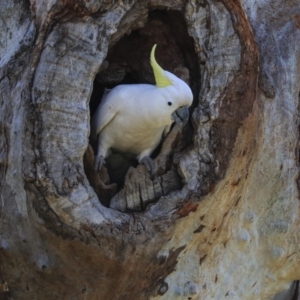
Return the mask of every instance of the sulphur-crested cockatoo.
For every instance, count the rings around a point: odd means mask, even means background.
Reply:
[[[136,84],[120,85],[114,88],[104,96],[92,119],[91,126],[91,134],[94,139],[98,138],[98,143],[97,154],[95,158],[95,169],[99,170],[102,166],[111,148],[121,152],[134,154],[139,162],[145,164],[148,170],[152,170],[153,163],[150,157],[151,154],[159,144],[163,136],[168,133],[173,122],[179,122],[185,125],[188,119],[189,115],[188,107],[192,104],[193,98],[192,92],[190,88],[185,82],[169,72],[162,69],[156,61],[154,56],[156,45],[154,45],[151,52],[150,60],[154,73],[156,85],[146,84]]]

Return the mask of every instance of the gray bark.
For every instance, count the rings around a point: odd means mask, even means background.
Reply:
[[[300,70],[299,54],[300,30],[300,8],[297,1],[196,1],[192,0],[90,1],[22,1],[10,0],[0,3],[0,177],[0,299],[256,299],[298,299],[299,259],[299,125],[298,118]],[[152,178],[142,165],[137,166],[131,161],[125,163],[125,171],[111,172],[116,158],[98,173],[92,169],[94,154],[89,142],[90,118],[106,87],[128,81],[153,82],[149,61],[149,52],[153,43],[158,43],[157,59],[165,69],[188,77],[182,70],[189,70],[189,79],[194,95],[191,119],[186,128],[174,127],[155,155],[156,175]]]

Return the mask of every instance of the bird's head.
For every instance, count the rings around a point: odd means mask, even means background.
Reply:
[[[160,92],[160,106],[166,111],[170,114],[172,121],[178,122],[185,125],[188,120],[189,114],[188,108],[192,103],[193,99],[193,95],[191,90],[189,86],[182,80],[173,74],[169,72],[162,69],[158,64],[155,59],[155,55],[156,43],[152,49],[150,57],[150,62],[153,69],[156,85]]]

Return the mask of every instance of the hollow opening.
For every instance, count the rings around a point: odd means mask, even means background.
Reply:
[[[144,27],[133,31],[130,34],[123,37],[109,49],[107,56],[102,65],[94,81],[93,91],[90,102],[90,115],[92,117],[100,103],[106,89],[110,89],[121,84],[127,84],[146,83],[155,84],[153,73],[150,63],[150,52],[153,45],[157,43],[156,55],[156,59],[162,68],[173,73],[187,82],[191,88],[194,96],[194,100],[190,110],[190,114],[198,102],[198,97],[200,85],[200,75],[197,56],[194,50],[194,43],[192,38],[188,35],[187,26],[182,13],[178,11],[155,10],[149,13],[148,20]],[[123,188],[126,174],[130,166],[135,168],[137,164],[135,157],[128,155],[121,155],[117,153],[112,153],[106,160],[105,167],[97,174],[93,169],[92,163],[93,159],[92,147],[96,155],[96,144],[90,140],[90,145],[85,158],[85,170],[91,185],[95,190],[102,204],[108,207],[111,198]],[[183,129],[179,139],[173,145],[174,153],[182,151],[192,144],[193,129],[190,121]],[[163,195],[173,190],[177,190],[181,188],[180,178],[176,170],[172,174],[178,177],[174,182],[177,182],[169,189],[164,187]],[[152,154],[151,157],[154,159],[160,154],[161,144]],[[172,156],[167,163],[168,167],[166,171],[172,167]],[[150,199],[152,202],[160,197],[161,193],[156,193],[155,199]]]

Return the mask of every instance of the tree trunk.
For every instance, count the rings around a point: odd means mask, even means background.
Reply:
[[[300,70],[300,9],[298,1],[178,0],[69,1],[53,0],[10,0],[1,2],[0,39],[0,217],[0,299],[243,299],[298,299],[300,271],[299,230],[299,122],[298,118]],[[176,125],[153,156],[158,171],[151,177],[143,166],[114,154],[100,173],[93,170],[94,146],[89,140],[90,120],[105,90],[121,83],[154,82],[149,62],[150,48],[157,42],[157,60],[163,67],[189,82],[194,95],[190,121],[183,129]],[[123,162],[114,168],[120,158]]]

